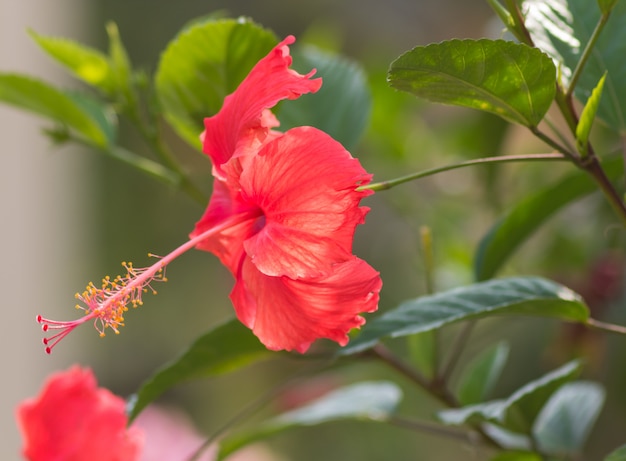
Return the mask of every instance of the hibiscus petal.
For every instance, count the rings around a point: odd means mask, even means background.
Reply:
[[[329,274],[333,269],[333,264],[351,259],[353,236],[357,225],[363,223],[368,208],[359,206],[360,200],[373,192],[369,191],[356,191],[356,187],[368,183],[371,177],[341,144],[325,133],[313,127],[298,127],[290,130],[283,135],[266,144],[243,171],[239,179],[243,199],[261,208],[266,220],[264,227],[256,234],[244,242],[245,251],[260,271],[266,275],[279,276],[284,275],[291,278],[317,277]]]
[[[91,371],[75,366],[64,372],[56,373],[49,378],[39,396],[21,403],[17,411],[20,428],[25,440],[23,454],[26,459],[46,461],[88,459],[92,461],[129,461],[138,459],[143,443],[143,433],[135,427],[127,428],[127,416],[125,410],[125,401],[103,388],[98,388],[96,380]]]
[[[252,234],[253,220],[247,219],[236,225],[229,227],[198,244],[195,248],[211,252],[217,256],[220,260],[234,275],[237,271],[243,254],[243,242]],[[190,238],[194,238],[236,214],[248,211],[247,205],[237,197],[237,192],[225,182],[214,179],[213,192],[207,209],[190,234]]]
[[[327,338],[337,342],[343,346],[347,344],[349,331],[366,323],[359,313],[376,311],[382,282],[377,272],[363,260],[353,257],[348,261],[335,265],[333,273],[328,276],[315,279],[295,280],[285,277],[271,277],[260,272],[248,257],[243,263],[242,272],[231,294],[231,299],[240,320],[247,325],[267,348],[273,350],[295,350],[303,354],[316,339]]]
[[[215,176],[221,179],[226,177],[221,166],[228,161],[239,151],[238,156],[256,151],[262,144],[272,128],[279,125],[277,119],[267,110],[283,99],[295,99],[303,94],[318,91],[322,83],[320,78],[310,80],[315,71],[302,75],[289,68],[292,62],[288,45],[295,43],[294,36],[288,36],[265,57],[259,61],[233,93],[225,98],[223,106],[217,114],[205,120],[205,131],[201,137],[203,141],[203,151],[210,156],[213,162],[213,171]]]

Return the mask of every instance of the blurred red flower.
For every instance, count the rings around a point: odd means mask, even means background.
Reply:
[[[23,456],[30,461],[138,461],[143,443],[143,432],[137,428],[127,428],[127,417],[125,411],[125,401],[103,388],[98,388],[96,380],[91,370],[74,366],[68,370],[50,375],[38,397],[21,402],[17,410],[18,423],[24,439]]]

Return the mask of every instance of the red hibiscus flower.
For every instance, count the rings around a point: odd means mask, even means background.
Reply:
[[[129,461],[138,460],[143,443],[143,434],[136,428],[126,429],[127,419],[124,400],[105,389],[97,387],[96,380],[91,371],[74,366],[69,370],[52,375],[47,381],[38,397],[24,401],[17,409],[18,422],[24,439],[23,456],[30,461]]]
[[[288,45],[296,40],[290,36],[278,45],[253,68],[235,92],[227,97],[220,112],[205,120],[205,131],[201,135],[204,151],[212,161],[214,178],[213,193],[207,209],[190,236],[190,240],[149,268],[135,269],[131,264],[125,265],[128,274],[112,279],[105,278],[101,289],[91,285],[78,298],[85,306],[86,316],[73,322],[58,322],[38,317],[45,331],[59,331],[44,340],[48,353],[71,329],[91,318],[102,335],[107,327],[117,332],[129,304],[140,305],[142,293],[152,288],[151,282],[165,280],[164,269],[171,261],[193,247],[214,253],[235,277],[235,286],[230,296],[238,317],[269,349],[305,352],[316,339],[327,338],[345,346],[350,330],[363,324],[364,320],[359,314],[376,310],[382,282],[377,271],[352,254],[352,242],[356,226],[363,223],[369,208],[359,207],[360,200],[373,192],[359,189],[372,178],[342,145],[320,130],[310,127],[293,128],[284,133],[274,130],[280,123],[269,110],[282,99],[294,99],[305,93],[315,92],[321,87],[321,79],[311,79],[314,71],[302,76],[290,68],[291,62]]]
[[[294,128],[283,134],[268,128],[278,126],[278,120],[268,117],[268,109],[281,100],[319,89],[318,80],[308,80],[312,73],[302,76],[287,68],[291,62],[287,46],[295,39],[288,37],[254,68],[233,95],[226,99],[223,109],[215,116],[205,120],[204,151],[213,160],[214,190],[209,206],[190,237],[196,237],[229,217],[242,216],[238,222],[200,242],[197,247],[215,253],[234,275],[236,282],[231,298],[239,319],[254,332],[268,348],[304,351],[318,338],[329,338],[345,346],[348,331],[363,324],[365,320],[357,314],[376,310],[381,283],[379,275],[368,264],[352,255],[352,241],[356,226],[363,223],[367,208],[359,206],[360,200],[373,192],[356,190],[372,178],[341,145],[326,134],[312,127]]]

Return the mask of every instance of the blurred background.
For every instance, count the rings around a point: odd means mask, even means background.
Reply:
[[[48,357],[44,352],[35,315],[67,320],[76,317],[74,294],[92,280],[121,272],[120,262],[131,260],[139,267],[149,263],[146,253],[164,254],[183,242],[203,210],[184,195],[168,189],[124,165],[87,150],[53,145],[40,133],[45,124],[30,116],[0,105],[1,173],[2,310],[7,323],[1,340],[5,366],[0,403],[1,459],[17,459],[21,443],[13,417],[17,402],[37,393],[49,371],[65,369],[75,362],[92,367],[102,385],[123,396],[131,394],[157,367],[180,353],[191,341],[217,323],[234,315],[227,296],[233,281],[214,256],[207,253],[189,253],[168,268],[168,283],[138,311],[130,312],[121,335],[101,339],[89,326],[76,330]],[[390,89],[384,80],[387,67],[398,55],[412,47],[451,38],[499,37],[502,33],[485,1],[477,0],[387,0],[256,1],[138,0],[0,0],[0,72],[23,72],[70,87],[79,87],[27,37],[28,27],[42,34],[68,37],[101,49],[106,47],[105,21],[116,21],[135,67],[154,72],[161,51],[188,21],[218,10],[249,17],[283,37],[288,34],[340,52],[363,64],[368,74],[373,98],[371,125],[354,153],[378,181],[478,156],[546,151],[545,147],[492,117],[465,110],[435,107]],[[419,234],[422,225],[432,228],[438,290],[472,282],[472,260],[478,241],[505,208],[562,173],[566,168],[533,164],[458,170],[377,194],[365,203],[372,208],[365,225],[358,229],[354,251],[381,272],[384,283],[381,311],[426,291]],[[623,345],[546,320],[482,321],[465,353],[468,358],[487,345],[506,338],[513,344],[510,362],[496,396],[506,395],[528,380],[580,353],[589,359],[588,376],[609,382],[609,397],[619,403],[604,410],[589,453],[603,453],[621,441],[625,422],[623,398],[610,393],[624,384],[624,371],[609,365],[623,357]],[[528,243],[507,269],[510,274],[536,274],[555,278],[580,291],[588,290],[598,309],[615,310],[620,305],[621,261],[614,252],[623,242],[602,199],[592,196],[562,213]],[[335,423],[283,435],[266,442],[276,460],[361,459],[415,460],[482,459],[483,454],[444,439],[377,424]],[[178,386],[161,400],[183,410],[203,433],[211,433],[257,396],[297,370],[301,363],[281,357],[219,378]],[[343,368],[341,373],[329,373],[260,413],[259,418],[334,386],[364,379],[399,378],[374,363]],[[211,191],[209,163],[173,136],[169,141],[202,188]],[[426,397],[407,385],[402,414],[428,418],[437,407]],[[140,152],[145,148],[123,123],[119,129],[125,143]]]

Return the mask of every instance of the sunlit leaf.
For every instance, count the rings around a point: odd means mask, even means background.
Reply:
[[[100,51],[68,39],[40,35],[33,31],[29,31],[31,36],[39,46],[60,63],[67,67],[73,74],[87,83],[99,88],[108,93],[112,92],[114,85],[112,81],[110,64],[108,58]]]
[[[276,45],[277,39],[272,33],[249,21],[243,20],[211,20],[197,23],[183,30],[167,47],[161,57],[155,79],[158,97],[166,118],[180,136],[193,146],[200,148],[199,134],[204,130],[203,119],[218,112],[226,95],[233,92],[254,65]]]
[[[487,349],[467,364],[462,373],[459,384],[457,394],[458,399],[462,405],[468,405],[480,402],[485,401],[497,382],[507,361],[509,350],[508,344],[504,343],[499,343],[494,346]]]
[[[479,244],[475,258],[475,276],[477,280],[485,280],[493,277],[510,257],[548,218],[567,205],[585,196],[597,191],[597,186],[589,176],[582,172],[576,171],[558,182],[527,197],[515,206],[511,207],[507,213],[495,223]],[[613,158],[604,162],[603,166],[609,179],[614,180],[622,174],[622,160],[618,158]]]
[[[580,452],[599,414],[604,402],[605,396],[604,389],[598,384],[591,382],[572,382],[564,385],[554,393],[538,415],[533,427],[534,438],[543,452],[563,455],[567,454],[574,455]]]
[[[239,368],[259,359],[269,357],[272,353],[266,349],[250,331],[237,320],[232,320],[217,327],[194,341],[188,350],[179,357],[159,370],[142,385],[136,394],[129,400],[129,411],[131,418],[135,418],[146,406],[167,390],[180,383],[196,377],[219,375]]]
[[[342,355],[352,354],[369,348],[385,337],[399,337],[433,330],[452,323],[472,319],[477,319],[495,315],[523,315],[551,317],[563,320],[577,322],[585,321],[589,314],[588,309],[580,297],[564,286],[545,279],[533,277],[521,277],[492,280],[406,301],[399,306],[366,323],[362,328],[360,334],[338,353]]]
[[[526,24],[536,45],[559,63],[565,86],[569,85],[569,81],[583,51],[602,14],[597,2],[588,0],[524,0]],[[626,54],[626,29],[623,24],[626,19],[626,2],[622,1],[616,3],[609,19],[599,38],[578,82],[574,93],[581,102],[586,102],[602,76],[607,73],[603,97],[599,105],[597,114],[615,130],[626,131],[626,87],[623,83],[626,79],[626,66],[623,66],[623,58]],[[600,6],[609,8],[612,1],[603,1]]]
[[[479,40],[452,40],[430,45],[417,47],[401,56],[392,63],[388,76],[391,86],[434,102],[464,106],[493,113],[511,122],[535,127],[542,119],[554,99],[555,91],[556,69],[550,58],[534,48],[508,41],[483,39]]]
[[[523,386],[506,399],[496,400],[454,409],[443,410],[438,413],[439,420],[450,425],[460,425],[468,423],[492,422],[498,424],[509,430],[524,434],[529,434],[535,420],[545,404],[557,390],[567,382],[572,380],[579,374],[581,366],[579,362],[573,361]]]
[[[219,460],[223,459],[230,454],[251,442],[274,435],[293,428],[305,426],[311,426],[339,420],[385,421],[394,411],[402,397],[402,392],[394,383],[384,382],[362,382],[336,390],[300,408],[283,414],[247,431],[226,437],[220,442]]]
[[[88,142],[98,146],[104,146],[107,142],[106,136],[98,124],[69,96],[52,86],[39,80],[16,74],[0,74],[0,101],[49,119],[63,126],[74,130]]]
[[[326,132],[349,149],[355,146],[368,124],[371,107],[371,98],[367,83],[367,77],[363,69],[355,62],[343,57],[319,50],[309,45],[294,51],[294,68],[300,72],[307,73],[313,68],[317,70],[315,77],[323,77],[323,85],[315,95],[304,95],[297,100],[282,104],[278,112],[281,131],[298,126],[314,126]]]

